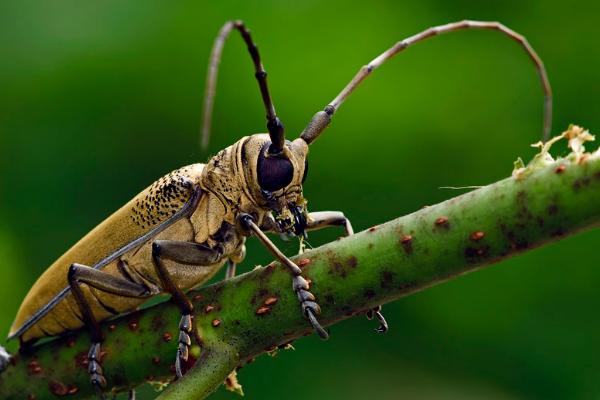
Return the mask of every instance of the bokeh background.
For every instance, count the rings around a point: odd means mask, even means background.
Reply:
[[[398,40],[429,26],[465,18],[501,21],[525,35],[545,61],[555,93],[555,133],[574,122],[600,132],[600,52],[598,48],[600,9],[597,1],[474,1],[416,0],[349,3],[336,0],[236,2],[180,1],[4,1],[0,4],[0,331],[7,332],[23,295],[47,265],[96,224],[155,179],[176,167],[208,159],[198,148],[201,106],[208,55],[216,32],[227,19],[243,18],[252,30],[263,56],[275,104],[291,138],[297,135],[312,116],[337,94],[358,68]],[[329,343],[310,336],[295,343],[296,350],[283,352],[274,359],[265,355],[239,373],[247,397],[254,399],[362,399],[372,396],[381,399],[589,399],[600,398],[600,272],[597,253],[600,231],[582,234],[390,304],[384,308],[392,329],[386,336],[373,333],[374,323],[358,318],[336,325]],[[408,50],[372,75],[337,114],[330,128],[311,150],[310,175],[304,188],[312,210],[342,209],[359,230],[459,194],[439,186],[482,185],[508,176],[517,155],[529,159],[534,151],[528,147],[541,136],[542,95],[534,69],[519,46],[497,33],[470,31],[438,37]],[[210,155],[246,134],[264,130],[264,116],[249,57],[241,40],[236,36],[224,47]],[[251,240],[244,271],[271,258]],[[324,232],[310,236],[314,246],[336,237],[340,232]],[[220,389],[214,399],[235,399],[235,395]],[[154,398],[153,390],[145,387],[138,398]],[[295,242],[281,245],[289,254],[297,248]]]

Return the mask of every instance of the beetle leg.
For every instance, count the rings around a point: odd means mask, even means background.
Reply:
[[[103,399],[102,388],[107,385],[100,362],[100,350],[103,339],[102,333],[98,323],[92,311],[91,307],[80,286],[82,284],[86,284],[92,287],[105,292],[121,296],[139,298],[149,297],[151,294],[145,286],[132,282],[120,277],[111,275],[84,265],[78,264],[72,264],[69,269],[68,274],[68,280],[71,290],[79,308],[86,326],[90,330],[92,344],[88,353],[88,371],[92,385],[94,386],[99,397]]]
[[[168,270],[161,259],[169,259],[173,261],[199,266],[215,264],[221,259],[222,255],[221,251],[207,247],[203,245],[191,242],[164,240],[157,240],[152,243],[152,254],[155,270],[161,282],[162,287],[166,292],[170,293],[174,302],[180,307],[182,315],[179,326],[179,343],[175,365],[177,377],[182,378],[184,371],[182,367],[187,362],[189,354],[189,348],[191,345],[191,338],[190,334],[194,332],[193,325],[193,305],[182,290],[177,286]],[[200,338],[196,335],[197,342]]]
[[[236,263],[228,259],[226,272],[225,279],[229,279],[234,277],[236,274]]]
[[[345,230],[345,236],[349,236],[353,234],[353,229],[349,219],[345,217],[343,213],[338,211],[325,211],[321,212],[312,212],[308,214],[308,222],[306,228],[308,230],[315,230],[333,226],[343,226]],[[366,316],[370,321],[375,316],[379,323],[379,327],[375,329],[376,332],[381,333],[385,333],[388,329],[388,324],[381,312],[381,307],[380,305],[366,312]]]
[[[11,357],[10,354],[6,351],[4,347],[0,346],[0,372],[1,372],[7,367],[10,362]]]
[[[343,226],[345,231],[345,236],[349,236],[355,233],[349,220],[342,212],[338,211],[324,211],[320,212],[312,212],[308,214],[306,230],[316,230],[321,229],[326,227],[337,226]]]
[[[303,315],[308,318],[311,324],[319,336],[323,339],[327,339],[329,335],[325,329],[321,326],[316,317],[321,311],[319,305],[315,302],[315,297],[312,293],[308,291],[309,285],[305,278],[302,277],[302,270],[292,261],[284,255],[256,224],[251,216],[247,214],[240,214],[239,221],[244,228],[256,235],[263,244],[280,262],[288,267],[294,276],[293,279],[293,289],[297,296],[301,304]]]

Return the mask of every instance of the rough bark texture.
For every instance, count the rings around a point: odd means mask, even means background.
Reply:
[[[543,244],[598,225],[600,221],[600,153],[590,155],[575,151],[567,159],[551,160],[545,150],[528,167],[515,171],[512,177],[310,251],[295,259],[312,282],[311,288],[322,308],[321,323],[330,325],[377,305],[388,302]],[[225,282],[218,283],[191,293],[197,312],[196,321],[204,341],[204,349],[193,348],[199,363],[180,381],[168,386],[160,397],[166,399],[199,399],[214,391],[235,367],[264,352],[311,333],[310,326],[299,313],[299,304],[291,288],[291,276],[280,264],[273,263]],[[177,346],[179,310],[167,302],[103,324],[106,340],[103,346],[103,363],[110,390],[121,391],[146,381],[167,382],[173,378],[173,361]],[[0,399],[52,399],[58,396],[84,397],[93,393],[84,364],[90,340],[84,331],[37,346],[29,354],[16,356],[9,367],[0,376]]]

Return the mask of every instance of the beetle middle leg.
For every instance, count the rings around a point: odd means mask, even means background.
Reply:
[[[318,230],[326,227],[339,226],[343,226],[345,231],[345,237],[354,234],[352,226],[349,220],[342,212],[336,211],[324,211],[320,212],[309,212],[306,230]],[[370,310],[368,310],[366,316],[370,320],[376,317],[379,323],[379,327],[375,329],[376,332],[381,333],[387,332],[388,328],[388,324],[385,318],[381,312],[381,306],[378,306]]]
[[[181,289],[177,286],[168,270],[163,263],[163,259],[168,259],[177,262],[199,266],[209,265],[217,263],[222,258],[222,252],[197,243],[189,242],[166,240],[157,240],[152,243],[152,256],[155,269],[164,290],[171,294],[173,300],[180,308],[182,315],[179,326],[179,342],[175,365],[177,377],[181,378],[184,372],[183,366],[188,359],[191,342],[191,337],[190,335],[193,331],[193,321],[192,317],[194,308],[192,303]],[[198,342],[200,338],[196,335]]]
[[[102,388],[107,385],[100,362],[100,351],[103,338],[100,327],[94,315],[91,307],[80,285],[85,284],[91,287],[102,291],[120,296],[136,298],[146,298],[152,295],[151,291],[145,286],[120,277],[111,275],[84,265],[78,264],[72,264],[69,269],[68,274],[68,280],[71,290],[82,315],[83,320],[90,333],[92,342],[88,355],[88,371],[91,382],[100,398],[104,398],[102,392]]]

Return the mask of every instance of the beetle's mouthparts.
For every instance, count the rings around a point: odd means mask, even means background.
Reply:
[[[290,209],[294,217],[294,234],[297,236],[301,236],[307,238],[306,230],[307,224],[307,219],[304,211],[302,207],[295,205],[289,205]]]
[[[288,207],[280,212],[273,211],[275,220],[278,225],[281,232],[293,236],[303,237],[306,238],[306,233],[307,219],[303,208],[294,204],[289,204]]]

